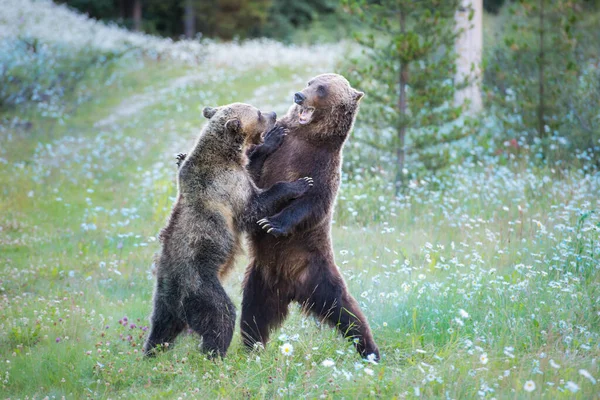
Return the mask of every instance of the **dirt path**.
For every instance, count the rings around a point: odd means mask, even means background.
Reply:
[[[148,93],[136,94],[122,101],[113,111],[109,116],[97,121],[94,125],[95,128],[103,128],[114,124],[120,120],[127,118],[140,113],[143,109],[158,103],[166,97],[178,90],[183,89],[191,85],[206,84],[214,80],[211,76],[206,74],[192,73],[173,79],[167,86]],[[289,81],[283,82],[276,81],[268,85],[262,86],[255,90],[250,98],[244,99],[239,99],[238,101],[254,104],[265,109],[276,109],[280,115],[284,112],[291,103],[291,96],[293,92],[300,89],[305,83],[306,77],[300,77],[294,74]]]
[[[158,103],[161,99],[177,90],[186,88],[187,86],[201,82],[205,82],[209,80],[210,76],[206,74],[198,74],[197,73],[182,76],[171,81],[167,86],[152,92],[134,95],[122,101],[113,111],[109,116],[98,121],[93,126],[99,128],[109,126],[124,118],[137,114],[145,108]]]

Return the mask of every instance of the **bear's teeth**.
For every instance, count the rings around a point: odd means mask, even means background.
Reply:
[[[305,108],[301,108],[299,114],[299,120],[300,124],[305,124],[309,123],[311,119],[315,109],[314,107],[309,107]]]

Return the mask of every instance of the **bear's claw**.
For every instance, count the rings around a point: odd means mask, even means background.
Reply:
[[[305,177],[300,179],[307,181],[305,182],[308,182],[309,186],[312,187],[314,183],[314,180],[310,177]]]
[[[312,178],[310,177],[302,177],[304,178],[299,178],[295,183],[295,190],[297,190],[297,195],[298,197],[303,195],[304,194],[314,186],[314,182]]]
[[[262,218],[264,219],[259,220],[257,223],[262,226],[264,224],[269,222],[267,218]]]
[[[176,160],[177,160],[176,163],[179,168],[187,156],[187,154],[183,153],[179,153],[178,155],[177,153]]]
[[[263,218],[257,222],[266,233],[270,234],[276,237],[282,236],[284,234],[283,230],[279,227],[277,223],[271,221],[267,218]]]
[[[273,152],[279,148],[283,142],[284,137],[287,135],[288,130],[280,126],[276,126],[266,133],[264,137],[263,143],[261,147],[269,153]]]

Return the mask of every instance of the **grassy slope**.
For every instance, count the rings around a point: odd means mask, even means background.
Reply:
[[[574,235],[568,230],[549,237],[531,219],[550,224],[561,214],[567,227],[577,227],[578,207],[595,199],[586,187],[549,185],[545,195],[527,192],[516,203],[525,205],[527,217],[518,211],[511,189],[492,195],[468,189],[437,198],[418,197],[394,207],[386,224],[359,227],[348,216],[335,223],[334,236],[338,260],[351,288],[368,315],[385,360],[378,367],[360,361],[351,346],[330,329],[300,315],[296,309],[264,353],[248,355],[241,350],[237,332],[228,358],[213,364],[197,353],[197,339],[189,334],[180,338],[173,350],[152,360],[143,360],[138,352],[144,338],[153,284],[150,261],[158,247],[154,238],[169,212],[175,192],[173,154],[189,148],[201,123],[199,106],[243,100],[262,105],[274,103],[279,114],[285,110],[282,100],[315,71],[276,70],[225,73],[169,68],[163,64],[149,64],[125,75],[110,87],[93,89],[94,102],[83,105],[64,127],[33,117],[34,129],[0,139],[8,164],[1,165],[0,230],[0,376],[5,396],[17,398],[27,395],[107,398],[139,396],[148,397],[261,398],[330,396],[352,398],[406,396],[469,398],[481,391],[488,397],[508,398],[536,396],[586,398],[597,396],[598,387],[577,372],[583,368],[598,378],[598,255],[577,260],[577,245],[583,255],[599,240],[597,230]],[[343,194],[348,200],[367,193],[367,199],[355,200],[365,209],[377,209],[382,205],[368,183],[347,182]],[[125,107],[134,94],[136,101],[160,98],[134,114],[95,129],[94,123]],[[243,259],[227,282],[227,289],[239,306]],[[209,73],[210,81],[189,79],[187,86],[168,89],[174,78]],[[278,352],[279,335],[294,346],[294,355],[288,359]],[[531,395],[523,391],[525,380],[535,380],[537,388]],[[579,393],[564,392],[566,380],[578,383]],[[461,307],[468,311],[470,318],[460,318]],[[336,367],[320,364],[329,357]],[[549,359],[561,365],[560,369],[551,368]]]

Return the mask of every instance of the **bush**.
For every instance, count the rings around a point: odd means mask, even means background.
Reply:
[[[71,94],[90,68],[105,64],[113,59],[116,54],[103,52],[89,48],[76,50],[66,45],[43,43],[33,38],[11,38],[0,41],[0,109],[21,108],[34,105],[39,109],[44,117],[57,118],[63,117],[65,112],[65,97]]]

